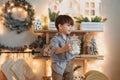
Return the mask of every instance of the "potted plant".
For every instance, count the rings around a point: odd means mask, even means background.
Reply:
[[[49,9],[51,8],[48,8],[49,16],[50,21],[49,26],[50,29],[56,29],[55,26],[55,20],[58,15],[59,15],[60,11],[56,12],[53,12]]]
[[[97,16],[96,16],[90,19],[88,17],[84,17],[82,16],[80,17],[73,17],[75,18],[77,23],[81,24],[81,30],[84,31],[103,31],[103,28],[104,24],[103,24],[107,19],[108,18],[104,18]]]

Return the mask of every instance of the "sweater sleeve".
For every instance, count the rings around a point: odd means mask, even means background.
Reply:
[[[59,43],[59,39],[57,37],[53,37],[50,42],[50,43],[44,50],[44,51],[47,56],[52,56],[50,55],[55,54],[55,52],[59,47],[60,49]]]

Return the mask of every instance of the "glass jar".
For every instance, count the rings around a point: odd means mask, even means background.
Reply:
[[[74,35],[71,39],[70,44],[72,48],[72,51],[71,49],[70,53],[75,55],[80,54],[80,45],[81,41],[77,38],[76,39]]]

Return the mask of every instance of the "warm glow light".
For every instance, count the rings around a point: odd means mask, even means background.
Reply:
[[[46,62],[46,76],[51,76],[51,62],[52,61],[48,60]]]
[[[8,9],[8,13],[12,12],[10,11],[12,10]]]
[[[22,8],[18,8],[19,13],[20,12],[24,10]]]
[[[32,51],[32,50],[28,48],[24,51],[28,52]]]
[[[33,72],[35,73],[40,72],[37,70],[41,67],[39,66],[40,64],[38,60],[31,61],[33,62],[32,69],[33,67]]]
[[[93,70],[97,70],[98,71],[103,72],[103,67],[102,67],[104,63],[104,60],[97,60],[94,62],[89,62],[87,66],[87,68],[88,66],[87,71]]]
[[[14,6],[14,8],[12,8],[12,12],[15,12],[17,10]]]
[[[0,24],[3,24],[4,22],[4,17],[1,22],[0,20],[1,23]]]
[[[27,17],[28,16],[27,11],[26,11],[22,8],[18,7],[20,8],[17,7],[12,8],[12,12],[11,10],[12,14],[12,17],[19,20],[24,21]]]
[[[34,66],[38,66],[39,62],[38,64],[38,61],[34,61],[33,64]]]
[[[4,31],[0,30],[0,35],[4,33],[2,32]]]
[[[34,10],[36,8],[32,6],[31,8]]]
[[[1,54],[0,57],[0,69],[1,67],[1,66],[4,62],[6,58],[6,54]]]
[[[26,10],[28,7],[28,5],[25,5]]]
[[[24,12],[24,16],[27,16],[27,12]]]
[[[105,64],[105,59],[102,60],[90,61],[89,60],[87,67],[87,71],[93,70],[97,70],[98,71],[103,72],[103,67]],[[97,46],[99,54],[99,55],[103,55],[105,58],[105,49],[106,51],[105,46],[103,35],[103,33],[99,33],[94,36],[96,41]]]
[[[0,20],[0,35],[3,35],[4,33],[4,29],[2,24],[1,26],[2,22]]]
[[[4,9],[5,5],[5,4],[3,4],[2,6]]]
[[[1,7],[0,9],[0,15],[3,13]]]
[[[104,55],[105,55],[105,49],[106,51],[105,46],[103,35],[103,33],[98,33],[100,34],[97,34],[96,38],[95,36],[96,41],[99,54]]]
[[[14,3],[9,4],[12,6],[14,6]]]

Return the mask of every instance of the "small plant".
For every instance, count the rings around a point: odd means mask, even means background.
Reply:
[[[108,19],[107,18],[103,18],[98,16],[96,16],[90,19],[87,17],[79,16],[81,17],[73,17],[75,18],[77,23],[86,22],[104,22]]]
[[[97,16],[93,17],[95,18],[91,18],[91,22],[104,22],[108,19],[106,18],[104,18]]]
[[[59,15],[60,11],[57,12],[53,12],[49,9],[51,8],[48,9],[49,13],[49,18],[51,22],[54,22],[56,17]]]
[[[86,22],[90,22],[90,20],[86,17],[81,16],[79,17],[73,17],[75,18],[77,23]]]

